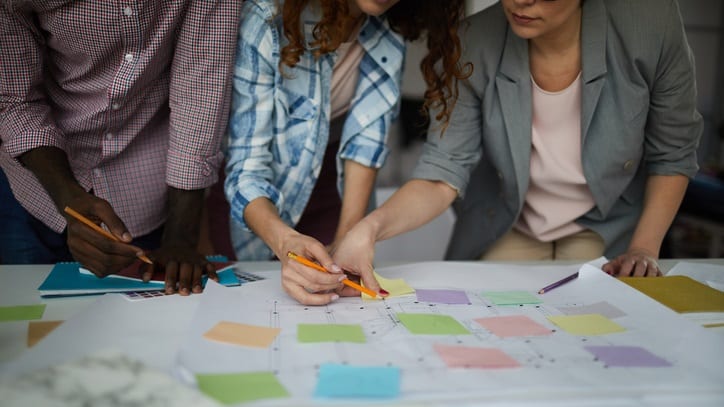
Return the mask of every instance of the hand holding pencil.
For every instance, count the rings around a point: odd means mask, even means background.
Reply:
[[[327,273],[330,272],[320,265],[315,263],[310,260],[303,257],[299,256],[292,252],[288,252],[287,255],[290,258],[304,265],[312,268],[318,271]],[[341,282],[345,285],[374,298],[383,299],[381,295],[352,281],[345,277]]]
[[[304,257],[300,256],[295,253],[290,251],[291,252],[287,252],[287,257],[295,261],[296,262],[320,272],[325,273],[336,274],[340,276],[338,282],[340,282],[346,286],[352,288],[357,291],[368,295],[373,298],[381,299],[384,298],[382,295],[347,278],[346,274],[338,273],[332,273],[317,263]]]
[[[77,200],[75,209],[67,205],[63,210],[68,216],[68,246],[74,258],[99,277],[115,273],[132,263],[136,257],[147,263],[152,263],[141,249],[130,244],[131,238],[122,222],[115,213],[107,202],[97,197],[90,197],[90,199]],[[104,222],[113,224],[110,230],[115,230],[117,234],[110,233],[81,213],[97,213],[96,217]]]

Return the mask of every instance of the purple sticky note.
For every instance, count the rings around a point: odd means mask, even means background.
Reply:
[[[458,290],[427,289],[426,289],[417,289],[416,292],[417,300],[421,302],[439,303],[446,304],[470,304],[470,301],[464,291]]]
[[[666,367],[671,366],[671,363],[651,353],[646,349],[636,346],[585,346],[584,348],[593,354],[606,365],[610,367]]]

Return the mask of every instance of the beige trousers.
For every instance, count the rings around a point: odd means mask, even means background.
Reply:
[[[481,260],[500,261],[513,261],[522,260],[526,261],[547,260],[591,260],[602,256],[605,248],[603,239],[596,233],[589,230],[585,230],[566,237],[549,242],[542,242],[513,229],[503,236],[485,253],[481,256]]]

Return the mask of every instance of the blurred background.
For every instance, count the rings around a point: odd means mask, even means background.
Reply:
[[[724,29],[724,0],[678,0],[690,45],[695,56],[698,94],[698,108],[704,119],[705,127],[699,150],[700,172],[690,185],[680,211],[670,230],[661,253],[661,258],[705,258],[724,257],[724,44],[722,33]],[[412,43],[408,48],[407,60],[403,80],[403,100],[400,117],[391,134],[392,154],[378,176],[378,204],[383,201],[398,187],[408,179],[418,157],[426,128],[419,113],[423,96],[424,83],[418,69],[420,60],[424,55],[425,49],[423,43]],[[451,209],[435,220],[417,231],[378,244],[376,259],[381,260],[441,260],[443,255],[454,219]],[[497,2],[492,0],[467,0],[466,12],[469,16]]]

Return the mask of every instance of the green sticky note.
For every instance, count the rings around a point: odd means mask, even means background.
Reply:
[[[208,396],[224,404],[233,404],[255,400],[289,397],[289,393],[281,384],[273,373],[269,372],[251,372],[249,373],[217,374],[197,374],[196,377],[198,386],[201,391]]]
[[[36,305],[16,306],[12,306],[0,307],[0,322],[15,321],[34,320],[41,319],[47,304],[34,304]]]
[[[299,324],[297,328],[297,337],[299,342],[304,343],[327,342],[343,342],[366,343],[366,338],[360,325],[350,324]]]
[[[533,304],[538,304],[544,302],[528,291],[491,291],[489,292],[482,292],[483,296],[490,300],[496,305],[510,305]]]
[[[566,331],[574,335],[602,335],[612,333],[625,331],[625,328],[619,325],[602,315],[598,314],[584,314],[582,315],[571,315],[551,316],[547,317],[550,321],[562,328]]]
[[[462,334],[471,334],[468,330],[456,320],[450,316],[446,315],[428,314],[398,313],[397,316],[406,328],[413,334],[453,335]]]

